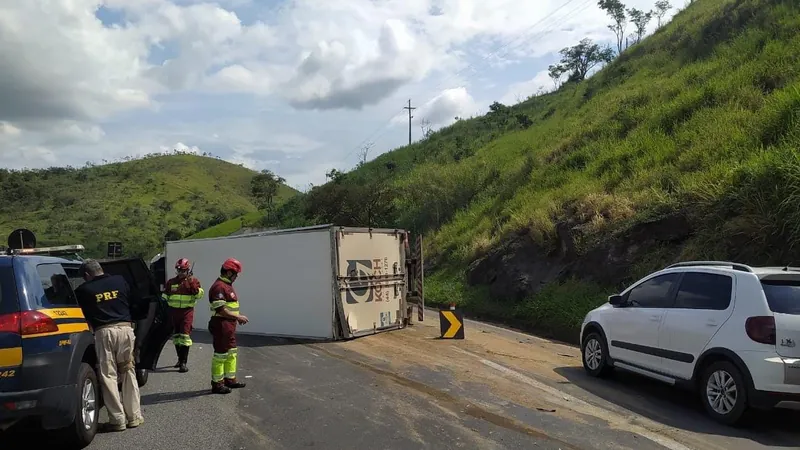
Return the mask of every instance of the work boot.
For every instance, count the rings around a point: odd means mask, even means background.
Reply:
[[[172,367],[175,368],[179,368],[181,365],[182,358],[181,357],[181,350],[182,346],[176,345],[175,344],[175,348],[178,359],[177,363]]]
[[[246,385],[246,383],[240,382],[238,382],[236,378],[230,379],[225,378],[227,379],[224,380],[224,385],[229,388],[231,389],[235,389],[244,388]]]
[[[231,389],[228,387],[222,382],[212,382],[212,393],[217,394],[227,394],[231,393]]]
[[[182,346],[181,349],[179,365],[179,372],[184,373],[188,372],[187,361],[188,363],[188,355],[190,347],[186,346]]]

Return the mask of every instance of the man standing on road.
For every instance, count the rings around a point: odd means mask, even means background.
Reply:
[[[219,278],[209,287],[209,298],[211,309],[211,316],[208,327],[213,339],[214,354],[212,358],[212,393],[227,394],[233,389],[245,387],[245,383],[239,382],[236,377],[238,350],[235,335],[237,324],[245,324],[249,321],[246,316],[239,314],[239,300],[232,285],[242,270],[242,264],[234,258],[228,258],[222,265]]]
[[[205,295],[199,281],[191,272],[191,262],[185,258],[180,258],[175,265],[177,276],[167,281],[165,288],[166,299],[170,309],[170,314],[174,329],[173,340],[178,358],[178,362],[174,367],[179,368],[179,372],[183,373],[188,372],[187,364],[189,351],[192,345],[191,334],[194,316],[194,308],[197,301]]]
[[[80,306],[94,333],[95,348],[98,360],[101,386],[105,405],[108,411],[109,422],[103,425],[104,431],[123,431],[127,428],[136,428],[144,422],[141,411],[139,389],[135,374],[134,348],[135,338],[130,307],[131,293],[130,287],[122,276],[105,274],[100,264],[96,260],[88,259],[81,266],[80,271],[85,281],[75,291]],[[122,398],[120,398],[118,378],[122,387]]]

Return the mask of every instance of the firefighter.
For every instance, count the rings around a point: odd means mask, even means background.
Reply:
[[[199,281],[191,272],[191,262],[185,258],[180,258],[175,265],[177,275],[166,282],[165,289],[166,299],[170,309],[170,315],[174,330],[173,340],[178,358],[178,362],[174,367],[179,368],[179,372],[184,373],[188,371],[187,364],[189,351],[192,345],[191,334],[194,315],[194,308],[196,303],[205,293]]]
[[[222,263],[220,276],[209,289],[209,299],[211,310],[211,317],[209,321],[208,330],[212,334],[214,351],[212,359],[212,393],[225,394],[231,393],[231,389],[244,388],[246,384],[238,381],[236,376],[238,351],[235,334],[237,323],[243,325],[248,322],[247,317],[239,313],[239,300],[232,285],[242,271],[242,264],[234,258],[229,258]]]

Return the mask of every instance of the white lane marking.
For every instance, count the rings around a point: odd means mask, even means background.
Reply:
[[[616,415],[612,411],[592,405],[563,391],[559,390],[535,380],[523,374],[494,362],[483,358],[481,356],[465,350],[456,347],[453,349],[476,358],[483,364],[544,392],[552,396],[553,401],[568,408],[591,415],[604,420],[608,419],[609,415]],[[670,450],[694,450],[676,441],[652,432],[644,428],[637,426],[629,421],[625,425],[626,431],[632,432],[650,440]]]

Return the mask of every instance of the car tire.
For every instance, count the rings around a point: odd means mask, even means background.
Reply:
[[[732,363],[728,361],[716,361],[705,368],[699,389],[702,403],[708,415],[719,423],[732,426],[740,423],[748,407],[747,388],[743,377],[739,369]]]
[[[149,375],[149,371],[145,369],[137,369],[136,371],[136,375],[137,383],[139,387],[143,387],[147,383]]]
[[[601,378],[606,376],[612,372],[613,368],[609,363],[608,350],[607,343],[600,333],[596,332],[590,332],[583,341],[581,351],[583,366],[586,372],[591,376]]]
[[[62,431],[66,445],[64,448],[77,449],[83,449],[91,444],[98,430],[100,404],[100,390],[96,374],[91,365],[81,362],[78,372],[76,391],[76,408],[74,422]]]

